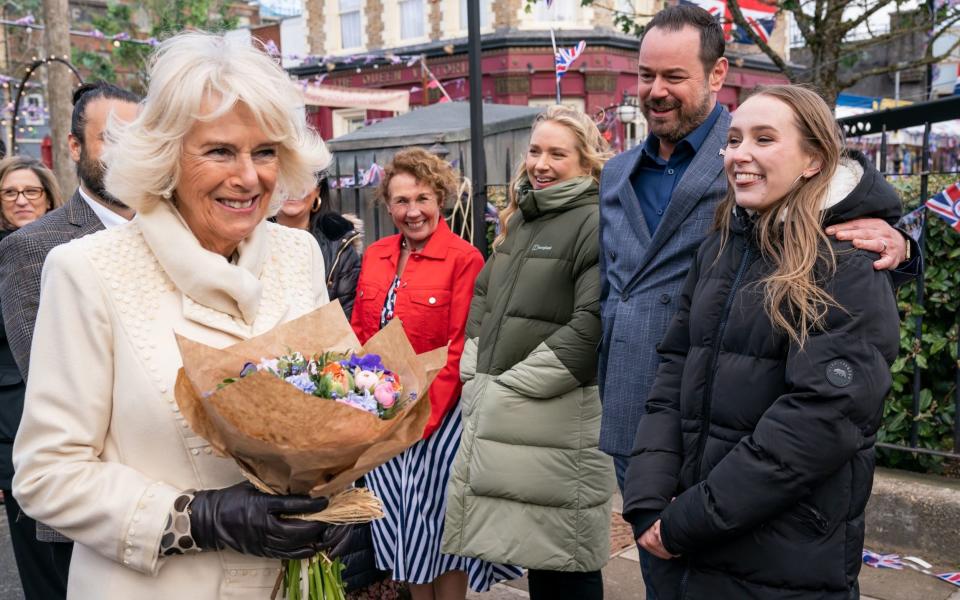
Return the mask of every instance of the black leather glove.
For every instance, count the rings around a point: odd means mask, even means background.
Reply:
[[[201,549],[221,549],[227,547],[244,554],[281,559],[304,559],[342,543],[350,528],[303,520],[282,518],[281,515],[288,515],[320,512],[328,506],[327,498],[311,498],[307,496],[288,496],[270,495],[260,492],[248,481],[223,489],[198,491],[190,505],[191,536]]]

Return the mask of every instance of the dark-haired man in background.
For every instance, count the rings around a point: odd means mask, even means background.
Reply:
[[[54,247],[99,230],[127,222],[133,215],[133,211],[105,190],[103,181],[105,169],[100,161],[106,127],[111,116],[121,121],[131,121],[136,115],[139,98],[131,92],[103,82],[82,85],[74,92],[71,131],[68,142],[72,159],[76,162],[80,185],[67,204],[5,238],[0,245],[0,302],[10,347],[24,381],[28,377],[31,341],[39,302],[41,273],[44,259]],[[68,538],[26,516],[15,505],[10,507],[20,516],[11,524],[11,536],[22,585],[27,600],[54,600],[66,597],[66,587],[72,544]],[[12,495],[6,495],[5,503],[16,502]]]
[[[600,448],[613,456],[621,493],[630,454],[644,443],[635,436],[660,361],[656,349],[675,313],[678,293],[698,249],[712,224],[716,207],[728,190],[722,157],[731,115],[716,100],[728,72],[723,30],[712,15],[697,6],[680,4],[662,10],[649,22],[640,43],[638,70],[638,97],[651,132],[643,144],[610,160],[602,171],[600,201],[602,343],[599,362],[599,381],[603,404]],[[838,226],[839,231],[826,230],[882,257],[873,265],[878,269],[892,269],[905,259],[907,248],[904,236],[879,219],[864,219]],[[636,531],[640,547],[641,567],[646,575],[652,556],[644,547],[654,532]],[[624,497],[624,517],[629,517],[651,508],[629,494]],[[657,600],[656,591],[647,583],[647,600]]]

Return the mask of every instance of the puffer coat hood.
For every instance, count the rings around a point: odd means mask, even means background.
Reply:
[[[463,428],[462,442],[451,470],[442,551],[495,562],[556,571],[593,571],[602,568],[609,556],[609,529],[614,478],[612,460],[598,448],[601,408],[596,382],[597,346],[600,338],[599,289],[598,193],[595,180],[571,180],[543,190],[519,189],[518,203],[521,210],[510,219],[507,236],[478,276],[467,326],[467,341],[461,361]]]
[[[821,285],[839,305],[828,309],[824,331],[812,331],[802,349],[766,318],[762,281],[774,268],[756,245],[750,217],[738,210],[725,245],[721,248],[719,231],[703,243],[680,296],[678,312],[658,350],[663,358],[640,425],[625,484],[624,515],[639,535],[659,518],[664,548],[681,557],[670,561],[652,559],[651,576],[661,600],[723,598],[850,600],[856,597],[864,533],[864,511],[872,486],[876,435],[899,341],[898,315],[889,274],[872,269],[877,256],[832,239],[836,270],[819,269]],[[856,153],[837,170],[825,207],[825,225],[865,217],[879,217],[895,223],[900,213],[899,197],[870,163]]]

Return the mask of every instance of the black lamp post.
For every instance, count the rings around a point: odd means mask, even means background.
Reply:
[[[471,173],[473,181],[473,234],[474,244],[486,258],[487,254],[485,211],[486,205],[486,180],[483,132],[481,50],[480,21],[480,3],[476,1],[467,1],[468,20],[469,78],[470,92],[471,163]]]

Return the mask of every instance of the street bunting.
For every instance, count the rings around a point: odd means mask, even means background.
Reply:
[[[960,587],[960,571],[941,573],[937,573],[932,570],[933,565],[918,557],[913,556],[901,557],[897,554],[880,554],[865,548],[862,551],[862,559],[864,564],[873,568],[884,569],[902,570],[906,567],[918,572],[931,576]]]

